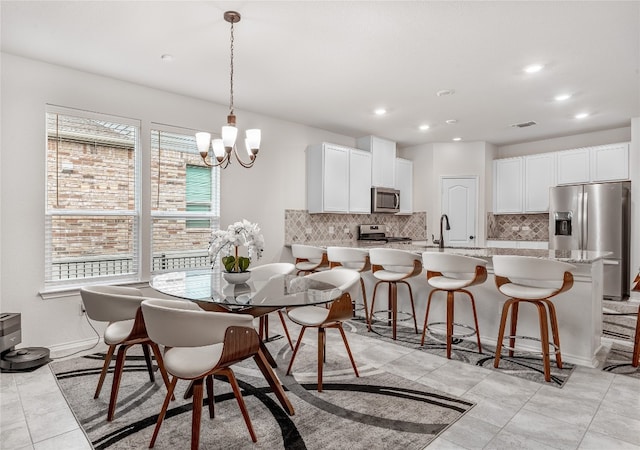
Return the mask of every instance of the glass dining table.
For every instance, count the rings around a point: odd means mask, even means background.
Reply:
[[[292,275],[277,275],[267,279],[254,280],[250,279],[244,284],[230,284],[224,280],[219,269],[214,268],[162,273],[152,276],[149,284],[154,290],[170,296],[195,302],[206,311],[248,314],[260,319],[272,312],[284,308],[326,304],[342,296],[342,291],[333,285]],[[259,351],[253,358],[283,407],[290,416],[294,414],[293,407],[272,367],[277,367],[276,362],[263,342],[261,342]]]

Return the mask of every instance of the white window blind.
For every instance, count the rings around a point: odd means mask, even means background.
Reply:
[[[151,165],[152,227],[151,234],[152,272],[183,269],[209,267],[209,261],[207,251],[212,230],[219,230],[219,169],[205,166],[198,153],[193,130],[173,127],[152,123],[151,138]]]
[[[88,280],[130,280],[139,278],[139,229],[140,217],[138,156],[140,121],[48,105],[46,116],[47,142],[45,256],[45,287],[83,284]]]

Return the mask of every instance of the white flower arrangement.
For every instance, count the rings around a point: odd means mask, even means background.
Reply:
[[[244,219],[228,226],[226,230],[219,230],[212,232],[211,240],[208,251],[212,267],[215,266],[218,256],[222,252],[226,255],[221,258],[222,264],[227,272],[246,272],[254,256],[259,259],[264,248],[264,240],[258,225]],[[248,257],[238,256],[238,246],[246,246],[248,249]],[[233,248],[234,254],[230,255]]]

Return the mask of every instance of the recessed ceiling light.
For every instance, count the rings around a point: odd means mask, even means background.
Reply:
[[[589,116],[589,114],[585,112],[581,113],[579,113],[574,116],[577,119],[583,119]]]
[[[555,102],[556,101],[560,102],[565,101],[571,98],[571,94],[560,94],[554,97]]]
[[[378,108],[374,110],[374,114],[380,116],[385,115],[387,112],[388,111],[384,108]]]
[[[443,89],[445,90],[441,90],[436,93],[437,96],[446,96],[451,95],[455,93],[455,90],[451,89]]]
[[[447,124],[456,124],[458,122],[457,119],[449,119],[444,122]]]
[[[540,64],[533,64],[531,65],[527,66],[523,69],[527,73],[534,73],[538,72],[543,69],[544,66]]]
[[[460,141],[463,139],[460,137],[455,137],[451,140],[456,141]]]
[[[164,62],[169,62],[173,61],[173,56],[169,54],[165,54],[161,55],[161,60]]]
[[[424,131],[428,130],[430,127],[430,126],[426,124],[423,124],[419,126],[419,130]]]

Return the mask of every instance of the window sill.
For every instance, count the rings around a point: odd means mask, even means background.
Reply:
[[[63,287],[44,289],[38,292],[38,295],[44,300],[53,300],[71,297],[76,297],[80,295],[81,286],[74,285],[74,286]],[[150,287],[148,281],[129,281],[131,282],[105,283],[100,284],[111,284],[121,286],[144,288]]]

